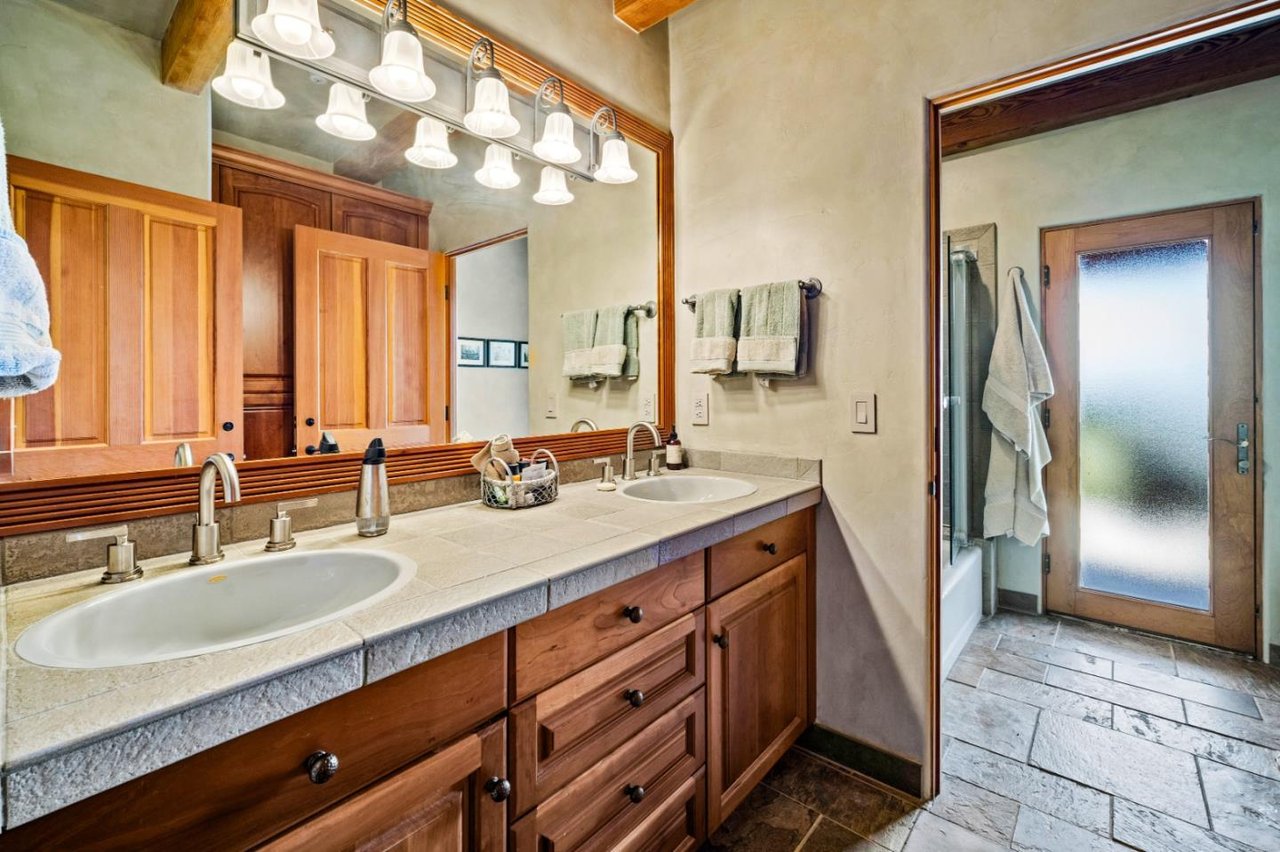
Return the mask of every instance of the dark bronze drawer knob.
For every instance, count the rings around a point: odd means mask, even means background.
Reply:
[[[778,551],[776,543],[772,542],[762,543],[761,549],[771,555],[776,555]]]
[[[631,623],[637,624],[641,622],[644,616],[644,610],[639,606],[626,606],[623,610],[623,616],[628,619]]]
[[[632,803],[639,804],[646,797],[646,792],[643,786],[639,785],[628,785],[624,792]]]
[[[489,779],[485,785],[485,790],[494,801],[500,803],[505,801],[510,797],[512,790],[512,786],[509,780],[495,776]]]
[[[339,767],[339,760],[335,753],[324,751],[316,751],[305,760],[305,765],[310,781],[315,784],[323,784],[330,780],[336,773]]]
[[[727,649],[729,642],[727,634],[717,634],[712,638],[713,643],[722,649]]]
[[[625,698],[632,707],[639,708],[644,704],[645,698],[643,691],[636,689],[629,689],[625,694]]]

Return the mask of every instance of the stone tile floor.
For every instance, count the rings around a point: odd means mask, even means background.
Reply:
[[[1004,849],[1064,852],[1135,849],[1157,852],[1280,850],[1280,669],[1209,649],[1074,620],[999,613],[979,626],[943,687],[943,785],[941,795],[921,810],[815,755],[793,748],[708,842],[707,849],[758,852],[981,852]]]

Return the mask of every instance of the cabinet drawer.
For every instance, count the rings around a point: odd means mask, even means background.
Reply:
[[[700,770],[663,802],[635,829],[614,847],[615,852],[692,852],[700,847],[705,837],[705,817],[706,797],[705,770]]]
[[[515,700],[522,700],[690,612],[705,602],[704,553],[699,552],[571,603],[515,627]]]
[[[709,550],[708,587],[708,598],[713,599],[731,590],[806,551],[808,544],[808,533],[811,511],[803,511],[778,519],[728,541],[715,545]]]
[[[282,720],[4,833],[4,849],[133,849],[234,850],[253,846],[353,793],[501,713],[504,708],[506,676],[506,633],[485,639]],[[326,784],[311,783],[303,764],[308,756],[320,750],[336,754],[340,767]]]
[[[515,852],[536,852],[549,849],[598,850],[612,849],[624,839],[635,835],[637,827],[663,806],[704,763],[704,690],[698,690],[618,749],[585,772],[513,825],[512,836]]]
[[[683,617],[583,671],[542,692],[510,711],[515,813],[519,814],[538,804],[675,706],[704,683],[705,651],[704,613],[700,611]]]

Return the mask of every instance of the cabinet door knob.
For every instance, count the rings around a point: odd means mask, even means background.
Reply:
[[[640,623],[644,616],[644,612],[641,606],[626,606],[623,610],[623,616],[628,619],[631,623],[636,624]]]
[[[506,801],[510,797],[512,790],[512,786],[509,780],[495,776],[489,779],[485,784],[485,789],[493,801],[501,803]]]
[[[642,690],[638,689],[628,689],[624,696],[628,703],[635,708],[639,708],[644,704],[645,696]]]
[[[718,634],[713,636],[713,643],[722,649],[727,649],[729,642],[727,634]]]
[[[234,430],[235,426],[234,422],[230,421],[226,421],[222,423],[222,427],[223,431],[230,432]]]
[[[643,786],[639,785],[628,785],[624,792],[632,803],[639,804],[646,797],[646,792]]]
[[[317,451],[317,447],[314,445],[308,445],[304,448],[307,455],[314,455]]]
[[[761,549],[771,555],[777,555],[777,543],[771,542],[761,544]]]
[[[339,760],[335,753],[324,751],[316,751],[306,759],[305,765],[310,781],[315,784],[323,784],[330,780],[336,773],[339,767]]]
[[[315,425],[316,421],[314,417],[309,417],[305,419],[305,424],[310,427]]]

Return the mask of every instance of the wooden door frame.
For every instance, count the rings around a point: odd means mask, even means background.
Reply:
[[[1261,214],[1261,196],[1237,199],[1061,225],[1040,227],[1041,267],[1048,268],[1051,264],[1045,248],[1046,237],[1053,232],[1078,230],[1145,220],[1166,216],[1172,218],[1198,214],[1211,214],[1221,209],[1247,207],[1256,227],[1251,238],[1252,270],[1251,279],[1253,353],[1252,364],[1252,411],[1254,427],[1250,437],[1251,461],[1254,476],[1253,505],[1254,538],[1252,559],[1254,612],[1250,650],[1260,655],[1263,641],[1261,604],[1263,589],[1262,564],[1262,482],[1263,478],[1261,381],[1262,361],[1262,327]],[[1168,617],[1179,622],[1182,635],[1175,638],[1212,645],[1223,645],[1221,634],[1215,631],[1216,623],[1210,614],[1206,628],[1204,616],[1179,607],[1151,602],[1171,611]],[[1041,312],[1046,330],[1045,341],[1050,363],[1054,363],[1046,297],[1042,286]],[[1072,544],[1060,538],[1054,542],[1052,534],[1044,541],[1045,552],[1063,556],[1062,549]],[[1053,574],[1041,574],[1041,600],[1047,613],[1049,590],[1056,580]],[[1124,610],[1132,606],[1131,599],[1097,591],[1093,594],[1116,599],[1115,609]],[[1078,408],[1078,396],[1068,391],[1067,382],[1059,382],[1059,395]],[[1211,459],[1210,466],[1211,501],[1215,475]],[[1168,240],[1187,238],[1185,234],[1169,234]],[[1089,613],[1072,612],[1073,617],[1090,618]],[[1165,632],[1150,628],[1131,628],[1157,633]],[[1156,244],[1167,241],[1163,238],[1156,241],[1146,241],[1142,244]],[[1046,479],[1046,491],[1050,486],[1051,473]],[[1103,601],[1087,605],[1096,609]],[[1050,430],[1050,441],[1055,443],[1054,433]],[[1061,582],[1064,574],[1058,574],[1056,582]],[[1210,351],[1214,346],[1214,339],[1210,337]],[[1061,565],[1062,557],[1053,561]],[[1214,230],[1212,220],[1208,230]],[[1190,635],[1197,630],[1206,632]],[[1067,534],[1078,532],[1068,529]],[[1212,323],[1212,311],[1208,317]]]
[[[1280,0],[1250,0],[1237,6],[1187,20],[1094,50],[1086,51],[981,84],[925,99],[923,114],[925,125],[925,281],[926,409],[929,417],[924,446],[928,475],[925,494],[927,550],[926,581],[927,726],[920,798],[927,800],[936,796],[941,784],[941,513],[940,484],[941,426],[937,403],[941,385],[938,345],[941,316],[941,170],[943,150],[957,144],[957,115],[972,107],[985,107],[994,118],[1008,111],[1010,97],[1037,100],[1045,96],[1044,88],[1056,82],[1071,81],[1094,87],[1114,101],[1125,102],[1127,90],[1126,71],[1145,59],[1156,63],[1177,53],[1172,48],[1234,33],[1280,16]],[[1194,50],[1187,61],[1166,66],[1165,78],[1180,81],[1179,92],[1166,100],[1214,90],[1234,84],[1214,67],[1221,59],[1221,51],[1205,52],[1198,61]],[[1079,102],[1058,105],[1062,126],[1086,120],[1097,103]],[[1256,524],[1256,559],[1261,559],[1262,517]],[[1257,480],[1256,504],[1261,505],[1262,476]],[[1255,382],[1262,387],[1261,361],[1255,369]],[[1260,658],[1265,637],[1259,629],[1257,653]],[[1263,427],[1260,415],[1255,423],[1259,439]],[[1261,323],[1260,304],[1255,304],[1256,322]],[[1199,80],[1195,88],[1187,89],[1187,79]],[[1004,136],[1005,141],[1039,131]],[[1259,253],[1254,269],[1261,269]],[[1254,250],[1260,252],[1261,239]]]

